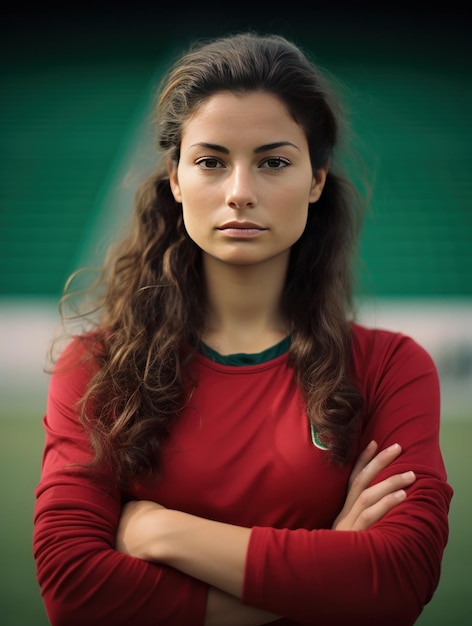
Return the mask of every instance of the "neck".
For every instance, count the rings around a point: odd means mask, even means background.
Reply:
[[[274,258],[268,263],[251,266],[240,266],[223,263],[211,257],[204,256],[204,267],[206,282],[208,306],[207,310],[206,329],[202,338],[205,343],[222,354],[228,354],[240,352],[253,353],[259,352],[274,345],[288,334],[288,325],[281,312],[281,298],[285,282],[288,260],[285,256]]]

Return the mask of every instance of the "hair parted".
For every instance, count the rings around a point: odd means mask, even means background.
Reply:
[[[154,118],[158,156],[155,170],[137,190],[131,224],[127,234],[110,248],[99,279],[88,291],[98,300],[92,309],[99,312],[93,331],[85,333],[83,343],[98,366],[80,406],[80,418],[90,434],[97,464],[106,460],[116,472],[117,480],[123,486],[144,475],[157,473],[160,448],[172,422],[187,402],[191,381],[186,380],[185,365],[202,334],[205,315],[205,302],[200,251],[185,231],[181,208],[171,193],[166,166],[169,158],[178,161],[183,125],[197,110],[200,104],[217,92],[245,93],[259,91],[276,95],[306,134],[313,171],[331,165],[320,199],[310,207],[308,221],[301,237],[292,248],[283,301],[284,311],[292,327],[290,359],[306,402],[307,413],[320,438],[329,443],[333,460],[344,464],[351,456],[363,409],[362,397],[350,377],[351,348],[350,317],[353,290],[352,265],[362,213],[362,201],[354,184],[342,173],[336,158],[347,127],[344,111],[326,76],[301,49],[280,35],[260,35],[249,31],[194,43],[169,69],[158,86]],[[66,287],[62,303],[75,295]],[[86,318],[86,310],[76,315]]]

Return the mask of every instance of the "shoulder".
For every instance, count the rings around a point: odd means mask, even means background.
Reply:
[[[430,380],[437,379],[437,370],[433,359],[429,352],[413,338],[402,333],[382,328],[370,328],[357,323],[352,323],[352,365],[354,375],[358,382],[362,381],[371,383],[386,377],[397,379],[400,384],[401,379],[411,380],[421,376],[428,376]]]
[[[403,334],[403,333],[382,328],[372,328],[364,326],[358,323],[351,323],[353,359],[359,359],[370,357],[378,360],[389,359],[395,357],[405,359],[418,359],[433,364],[432,358],[428,351],[410,336]]]
[[[102,345],[98,333],[90,333],[73,337],[63,344],[53,367],[51,379],[51,387],[53,390],[59,387],[66,388],[70,391],[76,389],[77,393],[82,393],[86,385],[93,375],[100,368],[100,356],[103,351]]]

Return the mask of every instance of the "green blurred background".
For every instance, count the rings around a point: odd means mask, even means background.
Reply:
[[[438,365],[443,386],[442,444],[449,476],[455,492],[451,510],[451,534],[438,591],[417,623],[423,626],[468,626],[471,622],[469,565],[472,561],[472,500],[470,491],[472,426],[469,409],[472,398],[472,201],[471,46],[465,14],[450,4],[435,15],[405,8],[355,7],[344,4],[250,8],[200,5],[196,8],[158,7],[154,4],[134,3],[128,7],[42,7],[16,6],[1,23],[0,178],[0,483],[3,492],[0,513],[0,623],[4,626],[45,626],[47,622],[36,583],[31,548],[33,493],[39,476],[43,438],[41,420],[45,406],[47,378],[42,372],[48,343],[57,324],[57,301],[67,276],[78,267],[99,260],[130,207],[134,190],[152,162],[153,139],[149,122],[154,88],[164,65],[192,39],[248,29],[284,34],[302,46],[338,79],[350,110],[356,145],[364,157],[373,186],[372,204],[362,234],[358,289],[359,318],[411,334],[430,350]]]

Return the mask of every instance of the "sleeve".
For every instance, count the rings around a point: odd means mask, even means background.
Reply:
[[[89,374],[83,363],[52,374],[48,395],[47,410],[44,419],[45,443],[41,476],[35,492],[33,542],[33,552],[36,563],[37,577],[51,626],[90,626],[102,624],[152,626],[183,624],[203,625],[206,611],[207,585],[166,566],[158,566],[118,552],[114,548],[116,530],[120,514],[121,495],[107,471],[94,471],[93,476],[82,464],[91,457],[89,442],[74,410],[75,403],[83,394]],[[62,365],[71,358],[62,356]]]
[[[285,616],[302,624],[321,624],[331,626],[350,623],[365,626],[406,626],[414,624],[425,606],[431,599],[439,582],[442,557],[448,538],[448,514],[453,491],[448,483],[439,444],[439,382],[435,365],[426,351],[409,338],[402,337],[379,349],[372,349],[361,357],[369,366],[362,383],[370,412],[370,419],[363,436],[363,447],[374,438],[382,448],[397,441],[404,449],[399,458],[376,478],[378,482],[389,475],[409,470],[415,470],[417,480],[408,490],[408,498],[368,530],[359,532],[353,531],[253,528],[247,555],[243,593],[244,602]]]

